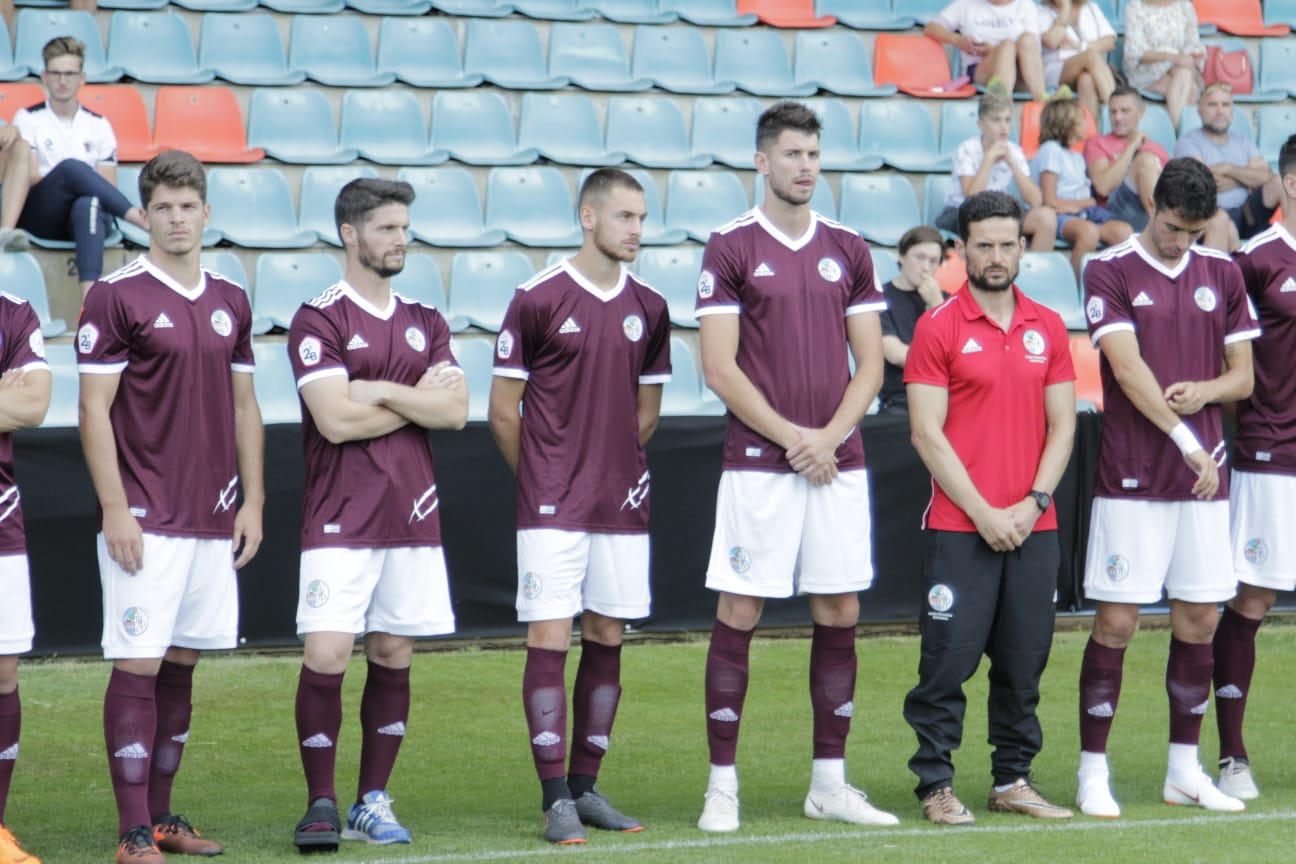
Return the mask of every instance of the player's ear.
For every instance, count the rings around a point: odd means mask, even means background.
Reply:
[[[579,207],[578,216],[581,227],[585,230],[593,231],[596,219],[594,208],[588,204],[584,204]]]
[[[349,223],[344,223],[339,227],[339,232],[344,246],[356,245],[358,234],[355,227]]]
[[[757,171],[762,174],[768,174],[769,168],[769,164],[766,155],[763,151],[757,150],[754,154],[754,164]]]

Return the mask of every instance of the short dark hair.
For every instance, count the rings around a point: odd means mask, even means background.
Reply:
[[[581,185],[577,204],[578,208],[583,206],[592,199],[592,203],[600,203],[613,188],[620,187],[643,193],[643,186],[632,175],[621,169],[610,167],[602,167],[589,174]]]
[[[776,140],[783,131],[790,130],[818,136],[822,125],[818,115],[810,108],[799,102],[785,100],[776,103],[764,111],[758,120],[756,134],[756,149],[760,150],[767,144]]]
[[[179,150],[164,150],[145,164],[140,171],[138,179],[138,187],[142,206],[147,210],[153,193],[158,186],[165,186],[194,189],[205,203],[207,187],[205,171],[200,161],[187,151]]]
[[[994,218],[1010,218],[1017,221],[1019,236],[1024,216],[1022,206],[1016,198],[1006,193],[992,190],[986,190],[967,197],[958,208],[958,225],[959,237],[965,242],[969,239],[971,224]]]
[[[932,243],[943,247],[943,237],[939,230],[929,225],[918,225],[905,232],[899,240],[898,249],[899,255],[903,256],[914,246],[924,243]]]
[[[1206,221],[1217,211],[1217,186],[1213,173],[1202,161],[1188,157],[1178,157],[1167,162],[1155,186],[1153,196],[1157,211],[1172,211],[1191,221]]]
[[[1142,104],[1142,97],[1138,90],[1125,85],[1120,85],[1113,90],[1108,99],[1108,104],[1112,98],[1127,96],[1134,98],[1136,102]]]
[[[403,181],[394,181],[376,178],[358,178],[347,183],[340,191],[335,201],[334,214],[340,240],[342,225],[349,224],[358,228],[367,221],[371,212],[387,204],[401,204],[409,206],[416,196],[412,185]]]
[[[1296,174],[1296,135],[1293,135],[1286,140],[1280,149],[1278,159],[1279,171],[1279,175]]]

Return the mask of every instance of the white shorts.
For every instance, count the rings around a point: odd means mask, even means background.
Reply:
[[[21,553],[0,555],[0,606],[0,657],[27,653],[33,648],[34,631],[30,594],[30,581],[27,555]]]
[[[752,597],[780,598],[801,594],[837,594],[867,590],[873,581],[870,503],[868,471],[861,469],[842,472],[827,486],[816,487],[798,474],[745,471],[723,471],[718,490],[716,524],[706,581],[707,589]]]
[[[299,635],[314,632],[337,632],[359,634],[374,632],[413,637],[453,634],[455,624],[443,551],[440,546],[386,548],[349,548],[333,547],[304,550],[300,557],[299,598],[296,621]]]
[[[102,643],[106,659],[150,659],[163,657],[169,646],[201,650],[228,649],[236,646],[239,616],[238,595],[231,539],[213,539],[143,534],[143,568],[131,575],[110,558],[102,532],[97,537],[97,551],[103,591],[104,625]]]
[[[1296,540],[1292,533],[1296,528],[1292,520],[1296,510],[1296,476],[1233,470],[1230,481],[1230,529],[1234,572],[1239,581],[1250,585],[1280,591],[1296,590]]]
[[[1096,497],[1092,505],[1084,583],[1085,595],[1093,600],[1134,604],[1157,603],[1162,597],[1162,588],[1169,599],[1195,603],[1219,603],[1236,595],[1236,577],[1230,560],[1227,501],[1151,501]]]
[[[518,588],[516,606],[520,623],[572,618],[583,610],[613,618],[631,620],[646,618],[650,613],[651,597],[649,581],[649,536],[645,534],[610,534],[551,529],[525,529],[517,531]]]

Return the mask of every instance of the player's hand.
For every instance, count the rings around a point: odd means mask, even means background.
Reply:
[[[237,556],[233,565],[235,569],[240,569],[256,555],[263,540],[262,507],[245,503],[238,510],[235,516],[233,538],[233,548]]]
[[[1016,526],[1014,517],[1010,509],[988,508],[978,516],[973,517],[978,532],[993,550],[1003,552],[1010,551],[1021,546],[1025,539]]]
[[[22,387],[25,383],[26,378],[26,374],[24,370],[20,368],[15,368],[7,371],[2,375],[0,375],[0,390]]]
[[[356,403],[367,405],[379,405],[385,393],[386,382],[357,379],[349,381],[348,392],[349,398]]]
[[[458,367],[454,367],[447,361],[441,361],[427,370],[416,384],[416,388],[433,389],[452,389],[466,385],[466,377]]]
[[[939,305],[944,299],[942,295],[940,286],[932,274],[927,274],[922,277],[917,286],[917,292],[926,305],[930,308]]]
[[[1023,543],[1030,535],[1037,520],[1043,515],[1033,498],[1029,497],[1006,509],[1011,516],[1014,526]]]
[[[150,230],[146,211],[141,207],[131,207],[123,217],[127,222],[146,231]]]
[[[136,518],[131,514],[128,508],[105,510],[103,514],[103,533],[109,557],[129,574],[138,573],[143,566],[143,533]]]
[[[1212,498],[1219,489],[1220,482],[1218,465],[1204,449],[1198,449],[1184,457],[1185,461],[1192,470],[1197,473],[1197,480],[1194,484],[1191,491],[1199,500],[1207,500]]]
[[[824,429],[812,429],[795,426],[798,441],[787,451],[787,459],[793,469],[810,480],[815,486],[828,484],[837,476],[836,450],[840,442],[836,440]]]
[[[1209,402],[1209,395],[1199,382],[1185,381],[1172,384],[1164,390],[1164,397],[1169,405],[1178,415],[1187,416],[1198,413]]]
[[[1007,142],[1003,141],[997,141],[984,151],[984,158],[993,162],[1004,161],[1009,157],[1010,151]]]

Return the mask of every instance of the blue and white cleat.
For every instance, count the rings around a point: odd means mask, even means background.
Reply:
[[[352,805],[348,812],[347,825],[342,834],[343,839],[356,840],[363,840],[372,845],[387,845],[412,842],[410,832],[398,822],[391,808],[392,800],[384,790],[375,790],[364,794],[361,803]]]

